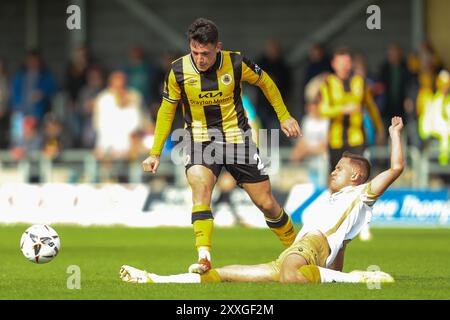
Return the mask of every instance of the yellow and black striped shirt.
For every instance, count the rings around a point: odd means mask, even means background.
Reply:
[[[176,108],[181,101],[185,123],[185,127],[191,134],[193,140],[197,142],[210,141],[211,129],[221,133],[225,142],[230,143],[243,143],[243,133],[250,129],[249,122],[242,103],[242,82],[245,81],[260,88],[272,105],[280,122],[291,117],[275,84],[269,76],[255,64],[237,52],[221,51],[217,54],[216,63],[207,72],[199,72],[190,54],[184,56],[174,61],[166,77],[162,103],[157,118],[154,143],[151,154],[159,155],[170,132]]]
[[[340,80],[335,74],[331,74],[326,77],[324,82],[321,87],[321,93],[320,112],[323,117],[330,118],[329,144],[332,149],[339,149],[348,146],[353,147],[363,145],[365,142],[363,105],[365,106],[379,134],[384,130],[378,109],[375,103],[370,90],[362,77],[358,75],[354,75],[344,81]],[[350,114],[343,114],[342,109],[347,104],[357,104],[360,106],[359,110]]]

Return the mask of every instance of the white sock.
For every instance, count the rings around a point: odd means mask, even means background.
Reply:
[[[209,261],[211,261],[211,255],[208,247],[199,247],[198,250],[198,254],[199,260],[201,259],[205,259],[205,258]]]
[[[152,280],[156,283],[201,283],[201,278],[199,274],[195,273],[186,273],[184,274],[172,275],[166,276],[162,276],[154,274],[149,275],[151,279]]]
[[[362,228],[360,232],[359,237],[362,241],[367,241],[371,239],[372,237],[370,230],[369,224],[365,224]]]
[[[320,271],[321,283],[332,283],[336,282],[353,283],[357,283],[361,280],[361,276],[357,274],[347,273],[342,272],[320,267],[318,267],[319,271]]]

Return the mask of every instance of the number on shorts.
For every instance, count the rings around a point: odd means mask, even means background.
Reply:
[[[259,155],[260,154],[255,153],[253,157],[253,159],[257,161],[257,166],[258,170],[262,170],[264,167],[264,165]]]

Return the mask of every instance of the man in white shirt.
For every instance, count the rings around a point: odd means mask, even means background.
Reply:
[[[354,238],[371,219],[372,207],[377,199],[400,175],[404,168],[403,153],[400,136],[403,125],[401,117],[393,117],[389,130],[391,141],[391,165],[389,169],[381,173],[369,182],[370,170],[370,165],[366,158],[345,152],[330,176],[329,188],[330,194],[315,211],[314,216],[307,219],[292,245],[282,253],[277,260],[270,263],[250,266],[236,265],[213,269],[202,275],[196,274],[183,274],[168,276],[164,276],[148,273],[129,266],[122,266],[120,276],[123,281],[141,283],[170,282],[179,283],[228,282],[253,282],[276,281],[287,283],[298,282],[302,283],[337,282],[394,282],[393,277],[383,272],[360,272],[342,273],[346,243]]]
[[[120,71],[116,71],[111,74],[109,82],[109,87],[100,93],[96,99],[94,113],[94,125],[97,133],[96,146],[96,154],[101,159],[109,157],[116,159],[126,159],[131,149],[132,134],[139,129],[142,116],[142,97],[137,91],[127,88],[126,75]]]
[[[319,109],[320,99],[320,87],[324,80],[324,75],[319,75],[312,79],[307,85],[305,89],[305,98],[306,102],[305,106],[306,114],[302,120],[302,135],[298,140],[296,144],[292,149],[290,160],[293,162],[303,161],[302,163],[307,170],[310,182],[317,186],[325,186],[328,174],[328,170],[324,168],[328,166],[328,145],[329,123],[329,119],[321,117]]]

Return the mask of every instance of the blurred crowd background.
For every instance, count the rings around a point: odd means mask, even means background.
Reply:
[[[434,15],[450,7],[446,1],[375,1],[381,8],[382,30],[368,30],[365,24],[367,1],[281,1],[271,5],[251,0],[242,5],[237,1],[214,5],[208,1],[197,1],[187,4],[180,1],[101,1],[2,0],[0,5],[0,170],[1,181],[51,182],[150,182],[162,187],[167,183],[183,184],[184,171],[165,160],[157,177],[142,174],[140,163],[150,150],[165,74],[172,60],[189,52],[183,36],[190,22],[199,16],[208,17],[217,23],[225,49],[242,52],[269,74],[278,86],[291,113],[300,121],[304,136],[297,141],[281,138],[281,172],[273,179],[276,188],[287,189],[300,182],[310,182],[323,187],[337,153],[348,144],[370,158],[376,172],[389,164],[388,129],[391,116],[401,116],[405,123],[404,142],[407,149],[408,169],[398,183],[402,186],[422,188],[450,186],[450,98],[449,49],[438,36],[449,28],[447,22]],[[363,117],[364,133],[342,134],[342,125],[327,110],[340,94],[334,80],[341,79],[345,91],[356,94],[363,90],[364,102],[356,108],[349,108],[345,114],[355,118]],[[246,87],[244,91],[245,108],[254,128],[278,129],[279,125],[274,111],[257,88]],[[82,30],[68,31],[66,7],[75,3],[82,8]],[[172,129],[184,126],[180,109]],[[351,83],[355,77],[363,80],[361,88]],[[164,157],[168,156],[173,145],[167,142]]]

